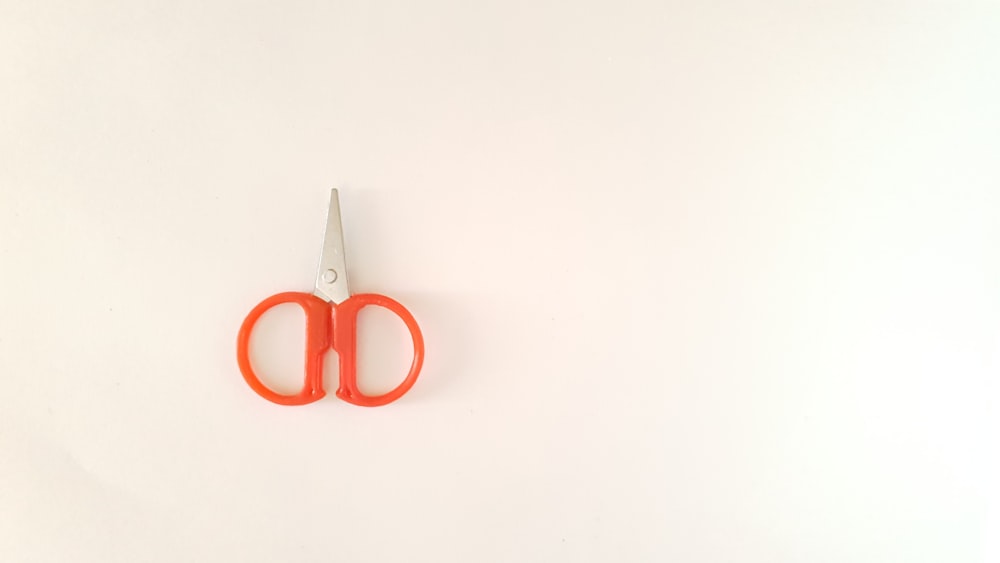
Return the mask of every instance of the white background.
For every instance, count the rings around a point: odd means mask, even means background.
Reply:
[[[1000,5],[994,2],[267,2],[0,2],[0,562],[374,561],[1000,562],[999,414],[1000,341]],[[366,410],[332,398],[298,409],[271,405],[246,387],[235,364],[235,337],[244,316],[259,300],[277,291],[311,289],[330,187],[340,188],[354,290],[386,293],[410,307],[428,341],[425,371],[411,393],[390,406]],[[262,320],[255,359],[276,388],[294,390],[301,370],[302,314],[287,306]],[[365,389],[389,389],[407,367],[406,333],[387,312],[362,318]]]

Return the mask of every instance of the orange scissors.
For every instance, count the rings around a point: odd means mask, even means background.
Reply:
[[[398,399],[413,386],[423,365],[424,347],[422,334],[412,314],[398,302],[386,296],[375,294],[350,294],[348,282],[338,192],[332,189],[324,243],[313,294],[298,292],[279,293],[266,299],[252,309],[242,324],[238,337],[237,356],[240,369],[245,379],[252,389],[267,400],[283,405],[301,405],[315,402],[327,394],[323,388],[323,363],[326,352],[331,348],[338,352],[339,360],[339,386],[335,394],[342,400],[361,406],[382,406]],[[300,393],[289,395],[277,393],[263,384],[253,369],[249,356],[249,343],[252,330],[263,313],[276,306],[285,303],[295,303],[304,309],[306,319],[305,384]],[[411,335],[414,353],[410,370],[401,384],[388,393],[373,396],[364,394],[358,389],[356,352],[357,334],[356,326],[359,310],[368,305],[382,306],[402,318]]]

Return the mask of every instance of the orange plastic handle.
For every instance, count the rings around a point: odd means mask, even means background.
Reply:
[[[424,352],[424,344],[422,334],[412,314],[398,302],[386,296],[375,294],[360,294],[352,296],[340,304],[328,303],[313,295],[299,292],[286,292],[267,298],[251,310],[240,329],[238,337],[237,354],[240,369],[245,379],[252,389],[266,399],[281,405],[301,405],[314,402],[324,397],[323,380],[323,361],[327,350],[332,348],[338,352],[340,372],[339,386],[336,395],[343,400],[359,406],[381,406],[397,400],[413,386],[422,367]],[[277,393],[263,384],[252,368],[249,356],[249,342],[252,331],[259,318],[269,309],[284,303],[294,303],[302,307],[306,316],[306,342],[305,381],[303,389],[298,394],[288,395]],[[380,306],[391,311],[401,318],[411,334],[414,350],[413,360],[407,375],[401,384],[388,393],[372,396],[363,394],[357,387],[357,316],[361,309],[370,305]]]

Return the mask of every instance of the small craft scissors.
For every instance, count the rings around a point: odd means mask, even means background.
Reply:
[[[267,400],[283,405],[301,405],[315,402],[327,394],[323,388],[323,363],[326,352],[332,347],[339,355],[339,386],[335,394],[342,400],[361,406],[378,406],[387,404],[399,398],[413,386],[422,367],[424,346],[422,334],[412,314],[397,301],[379,294],[350,294],[348,282],[338,192],[332,189],[324,242],[313,294],[298,292],[279,293],[266,299],[252,309],[242,324],[238,337],[237,356],[240,369],[245,379],[252,389]],[[295,303],[304,309],[306,319],[305,384],[300,393],[289,395],[277,393],[263,384],[253,369],[249,356],[249,343],[252,330],[263,313],[279,304]],[[370,305],[381,306],[393,312],[402,319],[411,334],[414,352],[413,359],[409,372],[401,384],[388,393],[373,396],[364,394],[358,389],[356,351],[358,314],[362,308]]]

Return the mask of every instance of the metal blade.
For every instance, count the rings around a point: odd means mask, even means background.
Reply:
[[[332,188],[323,247],[317,274],[314,294],[324,300],[338,304],[350,297],[339,202],[338,190]]]

